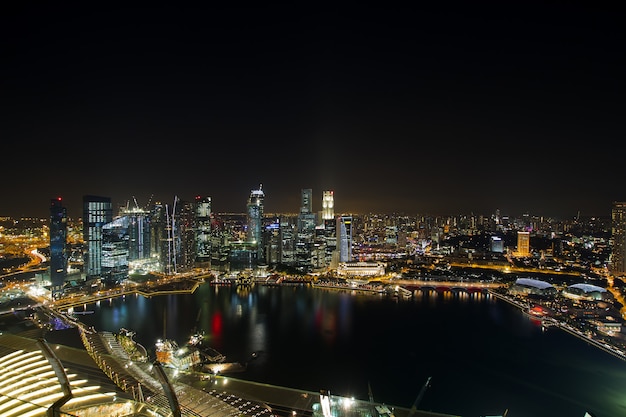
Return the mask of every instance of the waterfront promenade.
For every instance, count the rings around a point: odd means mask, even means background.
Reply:
[[[126,286],[122,288],[104,291],[89,295],[84,295],[62,298],[49,306],[58,312],[71,311],[76,307],[89,305],[97,302],[130,295],[140,295],[146,297],[169,294],[177,294],[192,293],[205,282],[206,276],[198,277],[186,276],[182,278],[166,280],[159,282],[151,282],[140,285]],[[418,290],[449,291],[481,292],[488,293],[514,306],[524,312],[528,311],[529,305],[496,291],[506,285],[500,282],[481,282],[469,280],[456,281],[446,280],[399,280],[380,280],[384,286],[400,286],[408,295]],[[552,320],[550,325],[563,330],[622,360],[626,360],[626,352],[611,344],[597,340],[574,327],[558,320]],[[322,288],[374,294],[384,294],[385,291],[382,286],[374,286],[368,283],[357,285],[351,283],[343,284],[324,282],[310,283],[314,288]],[[263,285],[262,281],[257,285]]]
[[[595,339],[589,335],[567,323],[561,321],[552,317],[535,317],[536,319],[546,323],[546,327],[555,327],[583,340],[592,345],[606,352],[619,359],[626,361],[626,352],[613,345]],[[526,302],[521,302],[513,298],[500,293],[496,291],[488,291],[491,295],[514,306],[523,312],[527,312],[529,309],[529,304]]]
[[[392,328],[397,329],[390,335],[381,328],[379,335],[387,340],[395,340],[398,346],[412,346],[410,352],[423,353],[425,358],[433,358],[432,362],[424,361],[412,362],[401,372],[391,372],[394,368],[393,364],[385,367],[390,374],[372,374],[370,369],[364,376],[355,368],[334,363],[332,355],[328,356],[328,362],[333,364],[333,368],[322,371],[324,363],[314,366],[307,362],[318,362],[320,359],[300,363],[298,358],[286,353],[287,349],[276,350],[271,351],[257,342],[246,341],[246,332],[237,324],[242,322],[242,318],[235,312],[235,306],[248,304],[250,295],[243,294],[234,288],[214,288],[209,284],[201,286],[193,295],[181,294],[180,298],[189,301],[185,303],[186,316],[191,319],[198,317],[197,311],[206,312],[207,306],[222,306],[215,312],[222,315],[224,328],[229,328],[231,333],[238,334],[232,341],[224,340],[225,344],[217,343],[221,351],[236,358],[249,357],[249,352],[259,352],[259,360],[251,361],[247,374],[234,374],[235,377],[267,382],[273,384],[290,387],[289,381],[294,381],[294,386],[309,389],[314,392],[308,398],[317,398],[319,403],[319,388],[330,388],[333,394],[340,393],[357,393],[359,389],[350,389],[350,382],[344,383],[345,379],[352,379],[358,388],[370,379],[373,383],[374,393],[389,404],[401,404],[409,407],[425,378],[432,374],[435,382],[425,397],[424,409],[442,411],[452,414],[467,416],[499,415],[506,408],[515,411],[534,409],[538,412],[541,407],[523,405],[517,402],[516,393],[520,388],[503,379],[502,384],[493,383],[492,379],[482,377],[467,381],[465,375],[456,373],[456,356],[446,357],[438,354],[436,350],[419,347],[420,336],[405,337],[405,333],[396,333],[397,330],[413,330],[407,333],[414,334],[422,329],[427,330],[428,323],[450,323],[453,316],[465,323],[463,328],[471,328],[475,322],[477,327],[469,335],[483,334],[482,339],[489,336],[481,330],[502,331],[506,333],[509,329],[526,330],[532,334],[534,343],[552,349],[543,352],[548,356],[555,351],[560,351],[560,345],[551,344],[557,340],[573,349],[577,346],[583,345],[568,336],[567,332],[560,332],[556,327],[545,332],[538,331],[537,322],[526,317],[518,307],[511,309],[509,304],[487,294],[481,294],[474,297],[449,293],[434,294],[416,293],[413,300],[398,303],[390,297],[374,295],[354,294],[349,292],[331,291],[284,288],[268,289],[259,286],[250,293],[259,296],[264,295],[263,300],[268,300],[270,295],[283,297],[289,295],[289,300],[318,300],[310,305],[320,306],[325,311],[335,311],[335,302],[343,300],[348,305],[358,309],[358,320],[351,323],[353,331],[370,329],[370,326],[362,327],[366,323],[378,323],[376,317],[397,317],[391,312],[405,311],[404,317],[410,310],[413,319],[397,325],[389,322],[385,329]],[[121,328],[138,330],[138,336],[147,347],[153,347],[152,342],[165,333],[158,327],[154,333],[150,331],[151,325],[141,326],[134,318],[142,311],[150,317],[156,317],[157,325],[161,322],[160,315],[177,297],[161,296],[148,299],[138,296],[126,297],[126,301],[119,300],[110,304],[104,302],[98,305],[88,305],[86,309],[95,311],[96,314],[76,315],[75,318],[82,320],[97,329],[107,330],[116,333]],[[602,363],[603,357],[608,362],[614,361],[614,366],[621,367],[623,362],[616,363],[611,355],[606,355],[604,351],[588,346],[580,350]],[[269,375],[285,373],[283,363],[293,363],[294,367],[302,369],[303,375],[288,378],[263,377],[260,372]],[[195,331],[194,323],[186,324],[182,316],[179,324],[183,330],[167,334],[175,340],[184,340]],[[312,332],[321,332],[319,336],[326,337],[333,334],[325,329],[334,329],[328,326],[320,327],[312,322],[308,327],[302,329],[306,335]],[[114,313],[114,317],[118,317],[118,313],[127,312],[132,319],[119,321],[118,327],[108,324],[108,314],[98,314],[108,312]],[[518,349],[516,345],[508,346],[512,341],[505,333],[499,341],[507,344],[506,350],[517,356],[522,352],[521,361],[525,358],[523,349]],[[295,312],[295,308],[287,308],[283,311],[290,316],[297,316],[291,322],[295,325],[304,325],[302,318],[309,315],[305,312]],[[574,390],[577,398],[581,398],[588,405],[588,409],[598,411],[604,409],[592,400]],[[272,354],[280,352],[280,360],[272,364],[272,368],[265,369],[261,366],[265,358],[270,359]],[[274,340],[283,340],[281,335],[267,327],[267,336]],[[599,388],[604,386],[592,376],[585,375],[583,369],[575,373],[582,373],[583,379],[593,381]],[[248,400],[255,400],[254,396],[240,395],[226,387],[228,393]],[[502,322],[492,323],[490,310],[500,312],[497,316]],[[250,317],[254,317],[257,306],[254,310],[249,311],[244,310],[244,322]],[[504,366],[512,361],[505,355],[496,361]],[[49,332],[51,336],[58,333],[56,340],[64,343],[65,337],[61,333]],[[442,396],[440,391],[445,387],[448,392],[455,393],[448,398]],[[535,373],[545,379],[551,372],[543,372],[538,368]],[[500,368],[484,363],[479,367],[486,370]],[[232,387],[230,383],[236,379],[225,375],[220,376]],[[430,367],[435,358],[438,364],[435,370],[423,368]],[[210,324],[212,315],[202,315],[205,322]],[[268,326],[276,324],[276,319],[273,315],[271,320],[264,325]],[[388,386],[397,386],[392,393],[384,392]],[[417,379],[407,380],[407,374],[419,375]],[[572,375],[560,383],[565,384],[576,377]],[[310,349],[305,352],[308,358],[316,349]],[[357,397],[366,399],[367,395],[362,391]],[[468,321],[462,318],[472,315],[475,320]],[[209,381],[199,381],[207,389]],[[473,386],[484,386],[485,390],[476,390]],[[241,351],[236,347],[245,342],[245,346]],[[363,366],[374,366],[369,361],[365,361]],[[232,303],[226,310],[225,300]],[[554,373],[554,379],[565,379]],[[493,391],[493,399],[485,393]],[[457,405],[449,406],[447,400],[451,403],[456,401]],[[325,344],[329,339],[321,339],[320,343]],[[313,379],[314,383],[306,383],[306,379]],[[546,404],[550,404],[551,398],[545,398]],[[474,317],[474,313],[480,311],[487,314],[478,314]],[[327,375],[321,377],[317,369]],[[572,363],[579,363],[574,358],[570,358]],[[82,346],[77,338],[78,343],[72,343],[76,346]],[[342,373],[335,372],[334,369],[342,369]],[[201,323],[201,328],[211,330]],[[532,361],[527,367],[532,370]],[[400,398],[398,403],[391,398]],[[294,336],[294,341],[306,338],[298,338]],[[453,381],[464,381],[463,385]],[[364,336],[362,341],[367,341],[368,337]],[[410,389],[403,388],[408,385],[412,385]],[[524,397],[529,394],[522,390]],[[553,372],[555,366],[548,367]],[[461,403],[475,404],[465,406]],[[382,388],[378,385],[385,381]],[[273,410],[280,408],[272,405]],[[461,387],[467,385],[467,391]],[[368,309],[364,304],[371,304]],[[450,340],[451,345],[458,345]],[[445,372],[452,373],[446,377]],[[465,395],[469,391],[472,395]],[[467,353],[472,351],[471,346]],[[466,384],[475,384],[470,387]],[[516,299],[523,301],[522,297]],[[610,413],[604,415],[617,415]],[[259,308],[264,304],[258,304]],[[506,323],[510,325],[502,327]],[[579,415],[575,413],[569,415]]]

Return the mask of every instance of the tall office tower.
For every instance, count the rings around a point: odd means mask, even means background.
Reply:
[[[329,220],[334,219],[334,191],[323,191],[322,204],[322,220]]]
[[[312,213],[312,189],[308,188],[310,189],[302,189],[301,192],[301,204],[300,213],[306,214],[311,213]]]
[[[163,221],[163,225],[164,231],[162,236],[163,240],[161,247],[161,254],[162,270],[165,274],[172,275],[177,273],[177,263],[179,256],[181,243],[177,216],[178,209],[177,205],[179,200],[176,195],[172,206],[165,205],[161,215],[164,216]]]
[[[128,260],[132,262],[149,259],[151,255],[151,216],[150,211],[137,207],[132,209],[126,208],[120,210],[121,217],[127,217],[128,251],[129,251]]]
[[[626,276],[626,202],[613,202],[612,207],[611,218],[612,222],[611,226],[612,230],[612,236],[611,236],[613,244],[610,265],[611,273],[616,276]]]
[[[337,219],[337,247],[339,251],[339,262],[348,262],[352,261],[352,216],[341,215]]]
[[[301,203],[300,212],[298,216],[296,250],[296,266],[304,271],[309,270],[312,264],[311,257],[311,252],[315,235],[316,217],[312,210],[312,189],[301,189]]]
[[[196,258],[196,216],[195,203],[187,201],[180,201],[178,205],[179,209],[176,213],[178,226],[176,230],[180,244],[177,254],[177,260],[178,272],[184,272],[192,269]]]
[[[266,246],[266,253],[265,262],[269,265],[274,265],[280,263],[281,241],[280,218],[275,218],[273,219],[268,219],[268,223],[265,227],[265,236],[264,238],[267,243]]]
[[[333,257],[336,252],[337,246],[337,221],[334,219],[325,219],[324,222],[323,238],[325,242],[325,265],[329,266],[333,264]]]
[[[50,214],[50,230],[49,234],[50,246],[50,271],[51,291],[53,299],[57,297],[62,291],[64,282],[67,275],[68,258],[67,241],[67,210],[62,204],[62,198],[51,199]]]
[[[104,225],[112,221],[112,206],[111,199],[107,197],[88,195],[83,196],[83,238],[85,246],[84,270],[86,279],[101,278],[102,268],[102,246],[103,242],[102,229]]]
[[[264,260],[263,251],[262,233],[263,229],[264,203],[264,193],[262,190],[262,185],[260,185],[258,190],[252,190],[247,203],[247,242],[253,244],[256,249],[256,260]]]
[[[102,226],[101,270],[100,275],[102,282],[109,285],[117,285],[128,278],[129,270],[129,217],[125,216],[119,216]]]
[[[210,249],[211,257],[211,269],[224,272],[228,271],[229,242],[224,221],[219,217],[213,217],[211,223]]]
[[[195,263],[201,267],[210,267],[211,257],[211,197],[207,196],[206,197],[196,196],[195,203],[195,215],[196,227],[195,231],[196,251],[196,256]]]
[[[518,239],[517,240],[517,255],[521,257],[529,256],[530,252],[530,232],[526,231],[518,231],[517,234]]]
[[[151,234],[150,235],[150,249],[151,257],[156,258],[157,264],[150,270],[155,270],[160,272],[164,272],[164,266],[166,258],[167,248],[166,223],[166,208],[164,204],[160,202],[156,202],[150,209]]]
[[[499,253],[503,253],[504,251],[504,242],[501,237],[497,236],[492,236],[491,239],[490,244],[490,248],[491,252]]]
[[[296,222],[297,224],[297,219],[291,216],[283,215],[280,219],[280,263],[291,266],[295,266],[296,262],[296,251],[297,229]]]

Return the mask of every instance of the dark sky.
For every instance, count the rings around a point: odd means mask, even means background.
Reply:
[[[312,188],[314,210],[320,210],[322,190],[335,190],[336,213],[399,212],[410,214],[490,214],[497,210],[512,216],[524,213],[568,218],[577,215],[609,215],[612,202],[626,199],[623,141],[625,137],[625,15],[603,3],[550,2],[447,2],[413,7],[319,4],[240,7],[111,8],[106,3],[24,2],[2,11],[0,29],[3,63],[0,67],[1,186],[0,215],[47,217],[50,198],[63,197],[70,217],[80,217],[83,194],[110,196],[115,204],[156,201],[191,200],[197,195],[212,197],[214,212],[243,212],[250,190],[264,186],[266,212],[298,212],[301,188]]]

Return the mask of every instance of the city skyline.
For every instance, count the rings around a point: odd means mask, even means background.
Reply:
[[[261,7],[193,7],[97,9],[87,5],[15,5],[2,16],[2,43],[9,61],[2,69],[2,147],[0,217],[48,217],[48,201],[61,196],[71,218],[82,216],[82,195],[110,196],[115,206],[191,200],[196,196],[211,197],[214,212],[244,212],[249,192],[263,184],[266,212],[298,212],[301,189],[312,188],[314,211],[320,210],[323,190],[334,190],[337,213],[476,214],[535,215],[570,218],[580,215],[609,216],[613,201],[626,201],[626,192],[618,187],[626,178],[616,145],[624,136],[624,29],[620,14],[607,5],[581,5],[534,2],[517,5],[486,2],[472,5],[459,3],[410,7],[309,8]]]

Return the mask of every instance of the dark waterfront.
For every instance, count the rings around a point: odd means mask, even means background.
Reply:
[[[151,297],[131,296],[85,306],[96,313],[77,316],[81,321],[102,331],[118,332],[121,327],[135,331],[137,341],[153,352],[156,339],[166,337],[183,345],[194,331],[204,330],[211,346],[226,356],[228,361],[246,363],[255,351],[258,357],[249,361],[247,370],[231,377],[310,391],[330,390],[331,394],[368,400],[368,381],[376,402],[410,408],[428,377],[433,379],[418,408],[468,417],[499,415],[508,409],[508,417],[537,417],[546,416],[583,417],[587,410],[597,417],[617,417],[626,415],[626,363],[555,327],[543,332],[540,324],[507,303],[483,294],[418,293],[411,299],[288,286],[276,287],[256,286],[250,289],[204,284],[194,294]]]

